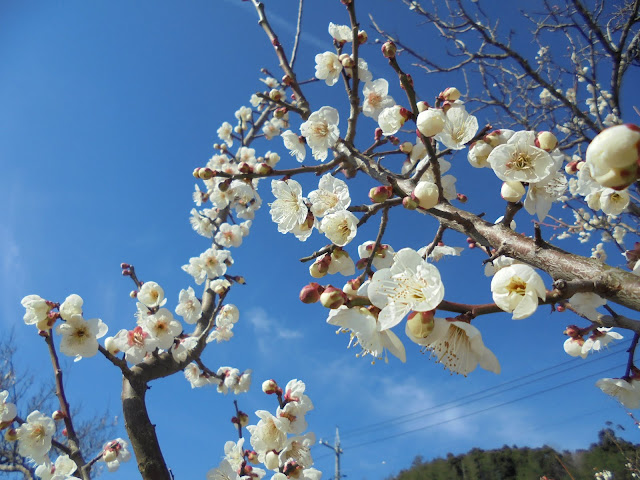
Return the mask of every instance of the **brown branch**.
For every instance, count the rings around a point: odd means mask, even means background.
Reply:
[[[299,45],[300,35],[301,37],[302,28],[303,2],[305,0],[299,0],[298,16],[297,20],[296,31],[294,42],[294,44],[291,55],[291,59],[289,63],[291,70],[293,70]]]

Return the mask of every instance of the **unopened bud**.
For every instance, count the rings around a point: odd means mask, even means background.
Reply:
[[[129,294],[130,298],[137,298],[138,292],[137,290],[132,290]],[[130,272],[127,274],[130,275]]]
[[[436,184],[428,181],[420,181],[416,186],[413,192],[413,194],[418,201],[419,206],[424,209],[428,209],[432,208],[438,204],[439,198],[438,188]]]
[[[383,133],[381,128],[376,128],[374,134],[374,139],[375,141],[379,141],[382,137]]]
[[[397,137],[393,135],[388,135],[387,138],[391,144],[395,146],[399,145],[400,141],[399,141],[398,137]]]
[[[265,459],[264,463],[265,467],[269,470],[274,470],[278,469],[279,465],[279,459],[278,455],[274,452],[270,451],[265,455]]]
[[[576,174],[578,171],[577,164],[578,166],[578,161],[569,161],[565,166],[565,172],[570,175]]]
[[[556,305],[555,310],[560,313],[564,312],[566,309],[566,307],[565,306],[560,304],[561,305]]]
[[[256,166],[255,170],[254,170],[256,174],[261,175],[267,175],[273,171],[272,167],[266,163],[261,163]]]
[[[105,349],[110,353],[113,355],[117,355],[120,351],[119,347],[118,347],[114,337],[107,337],[105,340]]]
[[[446,101],[453,102],[459,99],[461,95],[459,90],[455,87],[447,87],[440,95],[441,98]]]
[[[377,203],[381,203],[389,199],[393,194],[393,188],[390,186],[378,186],[370,189],[369,194],[369,198],[372,202]]]
[[[280,90],[276,89],[272,89],[269,93],[269,98],[274,101],[278,101],[282,100],[282,93]]]
[[[7,429],[4,435],[5,440],[9,442],[13,442],[17,440],[18,438],[17,430],[14,428],[11,428]]]
[[[413,194],[408,196],[404,197],[402,201],[403,207],[409,210],[416,210],[419,205],[418,199],[417,199]]]
[[[284,75],[282,78],[281,83],[286,86],[288,86],[292,84],[293,83],[293,79],[288,75]]]
[[[548,152],[556,148],[558,143],[557,139],[553,133],[546,131],[542,131],[537,134],[535,141],[535,146],[544,150]]]
[[[525,193],[525,189],[521,182],[517,181],[508,181],[504,182],[501,188],[501,197],[505,200],[509,202],[518,202],[522,197]]]
[[[316,303],[320,298],[321,294],[325,289],[316,282],[312,282],[304,286],[300,292],[299,297],[302,302],[306,304]]]
[[[320,302],[324,307],[332,309],[336,309],[343,305],[347,301],[346,294],[341,290],[332,286],[327,286],[320,297]]]
[[[251,463],[255,464],[259,464],[258,456],[257,452],[253,451],[250,451],[246,453],[247,460]]]
[[[395,43],[391,41],[386,41],[382,46],[382,53],[385,58],[391,58],[395,57],[397,50]]]
[[[412,142],[407,141],[403,143],[402,143],[400,147],[400,149],[403,153],[410,154],[413,149],[414,146]]]
[[[203,168],[198,169],[198,175],[200,179],[204,180],[208,180],[214,177],[214,173],[212,169],[211,169],[207,167]]]
[[[461,193],[457,193],[456,197],[458,201],[460,201],[461,203],[465,203],[469,200],[468,199],[467,195]]]
[[[412,335],[417,338],[425,338],[434,330],[434,310],[429,311],[419,312],[412,312],[408,315],[407,324],[407,328]]]
[[[343,288],[343,292],[348,295],[357,295],[358,290],[361,286],[361,282],[357,278],[355,279],[349,279]]]
[[[103,451],[102,458],[103,461],[108,463],[113,462],[117,459],[117,451],[114,449],[110,449],[110,448]]]
[[[331,257],[328,255],[324,255],[315,261],[309,268],[310,275],[314,278],[322,278],[328,273],[329,265],[331,261]]]
[[[245,162],[241,162],[238,166],[238,171],[245,174],[254,172],[252,167],[249,163]]]
[[[416,107],[417,105],[418,112],[420,113],[426,110],[430,107],[428,103],[424,101],[419,101],[421,102],[417,102]]]
[[[61,433],[62,433],[63,436],[67,437],[68,435],[68,433],[67,428],[64,428]]]
[[[352,68],[355,66],[355,62],[353,58],[349,55],[345,54],[343,58],[343,56],[341,56],[341,63],[344,68]]]
[[[277,391],[281,391],[276,381],[272,379],[268,380],[267,380],[262,383],[262,391],[267,394],[275,394],[279,392]]]
[[[64,419],[65,418],[65,414],[61,411],[59,410],[55,410],[52,415],[52,419],[55,421],[59,421]]]
[[[573,338],[580,337],[580,328],[575,325],[568,325],[563,333],[568,336]]]
[[[359,44],[361,45],[367,42],[368,38],[368,36],[366,32],[362,30],[361,29],[358,33],[357,38]]]

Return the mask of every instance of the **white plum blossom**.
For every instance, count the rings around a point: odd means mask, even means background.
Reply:
[[[352,30],[349,26],[333,24],[331,21],[328,28],[329,33],[333,38],[336,42],[340,43],[347,42],[351,42],[353,38]]]
[[[240,480],[240,477],[238,473],[238,469],[231,465],[231,464],[227,459],[223,459],[218,467],[212,469],[207,472],[206,477],[207,480]]]
[[[155,341],[141,326],[137,326],[133,330],[129,331],[125,329],[120,330],[116,335],[105,340],[105,346],[110,339],[117,351],[125,353],[125,358],[127,362],[134,364],[140,363],[148,353],[152,352],[156,347]]]
[[[316,70],[315,77],[321,80],[325,80],[325,83],[329,86],[335,85],[339,78],[343,67],[337,55],[331,52],[324,52],[315,56],[315,60],[316,64],[315,69]]]
[[[76,463],[67,455],[60,455],[56,460],[54,464],[48,462],[38,466],[35,471],[35,474],[42,480],[70,480],[78,478],[72,474],[78,469]]]
[[[444,126],[441,132],[435,135],[435,139],[450,149],[457,150],[463,149],[468,142],[474,137],[478,129],[478,123],[476,117],[468,113],[462,103],[453,103],[445,113],[445,121]]]
[[[539,221],[543,221],[551,208],[553,202],[558,201],[567,189],[567,182],[566,177],[558,171],[548,176],[545,180],[537,183],[530,184],[528,190],[527,195],[524,201],[524,207],[526,211],[532,215],[537,215]]]
[[[361,82],[365,83],[369,83],[373,77],[370,71],[369,71],[367,62],[360,56],[358,59],[358,77]],[[352,77],[352,68],[348,67],[345,67],[345,71],[348,77]]]
[[[198,300],[192,287],[188,287],[188,290],[181,289],[179,296],[179,303],[176,307],[175,311],[178,315],[182,316],[185,322],[189,324],[193,324],[197,322],[202,312],[202,307],[200,301]]]
[[[292,156],[295,156],[298,162],[302,162],[306,156],[306,151],[305,142],[301,140],[299,136],[291,130],[287,130],[281,134],[285,148],[287,148]]]
[[[389,85],[387,79],[377,79],[377,80],[364,84],[363,91],[364,102],[362,107],[364,115],[377,121],[380,112],[386,108],[393,106],[395,103],[394,99],[388,94]]]
[[[228,461],[234,470],[239,470],[244,460],[244,451],[243,446],[245,439],[241,437],[237,442],[229,441],[225,442],[224,449],[225,455],[224,459]]]
[[[444,289],[438,269],[424,260],[416,251],[409,248],[404,248],[396,253],[393,264],[390,268],[376,271],[368,288],[368,295],[373,305],[381,309],[379,316],[379,329],[383,330],[391,328],[399,323],[411,310],[422,312],[435,309],[444,298]]]
[[[640,153],[637,146],[640,141],[640,127],[632,124],[611,126],[599,133],[592,141],[586,150],[586,161],[592,176],[601,186],[618,189],[624,188],[631,184],[636,178]]]
[[[613,340],[620,340],[624,337],[620,334],[612,331],[612,328],[599,327],[594,330],[589,338],[585,340],[582,346],[582,352],[587,353],[593,351],[599,351]]]
[[[290,429],[290,422],[287,418],[279,416],[273,416],[269,411],[259,410],[255,412],[260,419],[257,425],[250,425],[246,427],[251,435],[250,443],[253,448],[258,454],[258,460],[263,463],[267,452],[272,450],[281,451],[286,444],[287,434]]]
[[[118,438],[104,444],[102,451],[102,456],[101,460],[105,462],[108,470],[111,472],[118,470],[120,463],[129,461],[131,458],[131,454],[128,449],[128,444],[123,438]]]
[[[236,306],[232,304],[225,304],[222,308],[216,318],[216,325],[207,338],[207,343],[211,342],[215,340],[218,343],[228,340],[234,336],[232,330],[239,317],[239,312]]]
[[[440,109],[428,108],[421,112],[420,112],[416,120],[417,129],[419,130],[421,134],[427,137],[432,137],[442,132],[445,126],[446,120],[445,113]]]
[[[375,253],[372,263],[373,267],[378,270],[392,267],[395,251],[388,245],[382,245]],[[372,250],[375,244],[375,241],[367,241],[358,246],[358,254],[360,259],[369,258],[372,254]]]
[[[399,105],[395,105],[382,109],[379,113],[377,120],[384,136],[393,135],[399,131],[406,121],[406,117],[403,113],[405,109]]]
[[[265,139],[270,140],[279,135],[280,133],[280,129],[273,120],[265,122],[262,129]]]
[[[581,292],[575,294],[571,297],[568,300],[573,309],[579,314],[594,322],[598,321],[599,314],[596,309],[606,304],[607,300],[594,293],[590,292]]]
[[[337,211],[346,209],[350,204],[351,200],[347,184],[343,180],[335,178],[329,172],[321,177],[319,182],[318,189],[309,193],[309,200],[311,203],[310,211],[314,216],[320,218],[327,214],[333,213]]]
[[[350,332],[351,338],[348,347],[360,345],[362,352],[358,356],[370,355],[375,359],[386,359],[385,350],[387,350],[403,362],[406,362],[406,354],[404,346],[398,337],[390,329],[380,330],[377,319],[369,310],[364,307],[347,308],[345,305],[337,309],[331,309],[326,323],[340,327],[340,331]]]
[[[606,215],[619,215],[625,211],[630,202],[630,196],[628,190],[620,190],[620,191],[609,188],[605,188],[601,193],[599,198],[600,208]]]
[[[583,351],[584,340],[580,337],[571,337],[566,339],[563,345],[565,352],[569,355],[573,357],[577,357],[586,358],[588,351]]]
[[[485,276],[490,277],[488,276],[493,276],[496,272],[502,268],[512,265],[515,263],[521,263],[510,257],[507,257],[502,255],[495,259],[491,262],[489,262],[485,265],[484,272]]]
[[[443,245],[436,245],[428,256],[427,258],[435,262],[437,262],[445,256],[460,256],[460,253],[465,249],[462,247],[454,247]],[[422,255],[422,248],[417,252]],[[426,254],[426,246],[424,249]]]
[[[240,225],[232,225],[228,223],[223,223],[219,228],[214,238],[215,242],[221,246],[226,248],[233,247],[238,247],[242,244],[243,236]]]
[[[620,378],[604,378],[597,381],[595,385],[605,393],[614,397],[625,407],[631,409],[635,409],[640,408],[640,390],[638,380],[630,380],[630,381]]]
[[[198,339],[195,337],[188,336],[190,337],[176,339],[172,346],[170,350],[173,358],[176,362],[183,362],[186,360],[189,353],[198,343]]]
[[[430,334],[423,338],[414,337],[407,323],[405,327],[405,332],[410,339],[432,353],[443,366],[453,372],[466,376],[479,365],[486,370],[499,374],[501,370],[500,364],[494,354],[484,345],[480,331],[469,323],[452,319],[444,319],[435,317],[434,326]]]
[[[221,250],[211,247],[201,254],[199,258],[202,262],[202,268],[208,278],[216,278],[224,275],[227,269],[227,265],[231,265],[233,262],[230,252],[226,250]]]
[[[155,282],[150,281],[143,284],[138,293],[136,298],[148,308],[160,307],[165,304],[167,300],[164,296],[164,291],[162,287]]]
[[[61,318],[66,321],[70,319],[72,315],[79,314],[77,315],[82,315],[82,310],[83,300],[80,296],[76,294],[72,294],[67,297],[60,307],[59,310]]]
[[[331,259],[328,269],[328,274],[334,274],[339,273],[346,276],[352,276],[355,272],[355,265],[353,261],[349,255],[346,251],[338,247],[333,250],[330,255]]]
[[[173,343],[175,338],[182,332],[182,327],[180,323],[175,320],[171,312],[165,308],[160,308],[156,313],[146,316],[143,321],[138,322],[149,335],[157,347],[165,350],[169,350]]]
[[[233,139],[232,137],[233,129],[232,125],[228,122],[223,122],[223,124],[218,128],[217,133],[218,137],[226,143],[230,148],[233,144]]]
[[[470,148],[467,157],[469,162],[473,167],[478,168],[490,167],[488,161],[488,157],[491,152],[494,148],[490,144],[482,140],[473,143]]]
[[[318,111],[311,113],[307,121],[301,124],[300,129],[307,142],[312,151],[313,156],[316,160],[323,161],[328,157],[328,149],[333,147],[339,139],[339,128],[338,130],[339,116],[338,112],[334,107],[323,106]]]
[[[213,235],[214,228],[215,226],[211,219],[207,213],[212,211],[212,209],[206,209],[200,213],[196,208],[192,208],[190,212],[190,223],[194,231],[200,235],[210,239]]]
[[[515,264],[500,269],[493,277],[491,284],[491,288],[493,299],[497,306],[503,310],[512,314],[513,319],[523,319],[533,314],[537,308],[538,304],[538,298],[546,300],[546,291],[542,279],[535,271],[532,267],[522,264]]]
[[[284,400],[286,403],[284,408],[279,407],[276,411],[276,416],[288,420],[288,433],[299,434],[307,429],[307,423],[305,417],[307,413],[314,408],[313,404],[310,398],[304,393],[306,388],[305,383],[297,379],[293,379],[288,382],[284,389]]]
[[[98,351],[99,345],[97,339],[102,337],[108,332],[108,327],[99,319],[94,319],[84,320],[82,316],[78,314],[74,314],[65,322],[58,325],[56,329],[56,333],[62,336],[60,344],[60,351],[66,355],[71,356],[75,356],[75,362],[85,357],[93,357]]]
[[[18,453],[23,456],[31,458],[38,464],[44,464],[47,459],[47,454],[51,448],[52,437],[55,432],[55,424],[53,419],[37,410],[35,410],[28,415],[25,422],[19,426],[16,430],[18,442]]]
[[[504,181],[518,181],[532,183],[536,183],[546,179],[554,170],[554,161],[549,153],[535,146],[535,131],[522,131],[514,134],[507,143],[496,146],[488,156],[488,161],[497,177]]]
[[[9,391],[4,390],[0,392],[0,425],[13,421],[17,414],[17,410],[15,404],[6,401],[9,395]]]
[[[185,377],[190,383],[192,388],[196,388],[204,386],[209,384],[208,380],[205,376],[201,374],[201,370],[196,363],[191,363],[185,367],[184,372]]]
[[[48,314],[52,307],[43,299],[37,295],[29,295],[24,297],[21,301],[22,306],[27,310],[23,318],[26,325],[35,325],[40,330],[46,330],[52,327],[49,325]]]
[[[271,205],[270,213],[273,221],[278,225],[278,231],[281,233],[291,232],[297,226],[301,224],[307,219],[308,210],[305,200],[302,196],[302,188],[298,182],[291,179],[285,181],[277,180],[272,180],[271,186],[272,192],[276,199]]]
[[[310,447],[315,443],[315,435],[311,432],[309,432],[302,436],[289,437],[285,446],[279,454],[279,464],[283,465],[288,461],[294,461],[303,468],[307,468],[314,464],[310,451]]]
[[[348,244],[355,237],[357,230],[358,218],[352,213],[347,210],[341,210],[327,215],[322,219],[319,230],[322,233],[335,245],[342,247]]]

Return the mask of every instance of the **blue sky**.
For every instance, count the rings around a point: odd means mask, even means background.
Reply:
[[[194,283],[179,267],[208,247],[191,229],[188,221],[193,185],[192,171],[210,158],[217,128],[258,90],[261,66],[277,73],[277,62],[249,3],[232,0],[179,2],[119,2],[3,2],[0,6],[0,142],[0,275],[0,330],[16,329],[22,362],[44,378],[51,373],[43,343],[31,328],[23,326],[20,299],[33,293],[58,302],[73,292],[85,298],[85,316],[102,318],[112,333],[134,326],[135,303],[128,296],[133,284],[120,276],[120,262],[134,263],[141,279],[162,284],[173,310],[180,290]],[[245,275],[247,286],[234,288],[229,298],[242,312],[231,343],[210,346],[204,358],[212,369],[225,365],[254,370],[254,389],[238,398],[242,410],[275,409],[274,401],[259,392],[260,381],[271,377],[283,384],[293,377],[304,380],[317,409],[308,416],[311,431],[331,442],[338,425],[343,439],[342,473],[354,479],[381,479],[408,467],[416,454],[426,458],[511,444],[565,448],[587,447],[607,420],[625,425],[629,439],[640,440],[622,408],[592,385],[598,377],[622,375],[621,367],[571,384],[576,380],[626,362],[620,346],[586,361],[572,360],[562,351],[563,328],[576,320],[542,307],[532,318],[513,322],[508,315],[490,315],[475,322],[502,365],[502,375],[476,371],[466,378],[449,374],[407,342],[407,364],[391,359],[389,364],[354,358],[355,351],[346,349],[347,339],[325,324],[326,311],[317,305],[304,306],[297,299],[299,288],[309,281],[307,266],[296,260],[326,243],[317,236],[304,243],[278,233],[265,206],[257,215],[251,234],[234,254],[235,264],[230,273]],[[194,390],[178,375],[153,384],[148,404],[169,464],[177,478],[204,478],[205,472],[219,463],[225,440],[234,439],[232,397],[219,395],[212,389]],[[120,418],[118,373],[97,356],[75,364],[66,358],[69,399],[89,416],[106,408]],[[314,76],[314,54],[333,49],[325,26],[349,21],[339,1],[307,0],[298,69],[299,79]],[[490,300],[489,282],[482,274],[480,252],[466,250],[460,258],[448,258],[439,263],[449,300],[483,303]],[[499,217],[499,182],[489,170],[470,173],[463,152],[451,172],[458,177],[458,190],[470,196],[469,209]],[[373,0],[365,3],[379,22],[434,55],[442,55],[397,0]],[[404,213],[390,221],[388,242],[395,248],[424,246],[435,234],[436,224]],[[290,52],[298,3],[293,0],[267,1],[271,22]],[[338,106],[344,130],[348,108],[340,85],[330,89],[322,83],[308,86],[313,109],[329,103]],[[361,51],[375,77],[393,78],[380,53],[364,9],[359,18],[371,41]],[[428,77],[412,69],[419,92],[430,98],[460,78]],[[316,446],[317,466],[328,479],[334,472],[330,450]],[[278,139],[255,148],[280,151],[283,167],[294,164]],[[362,143],[368,142],[375,124],[362,117]],[[444,239],[451,245],[465,245],[464,237],[448,232]],[[360,241],[373,239],[376,229],[372,225],[361,232]],[[137,478],[132,461],[118,478]],[[470,394],[511,381],[503,387],[468,398]],[[260,191],[266,203],[271,200],[267,182]],[[522,231],[530,233],[529,218],[521,217]],[[392,79],[393,96],[399,101],[403,95]],[[315,187],[315,178],[304,181],[305,191]],[[480,117],[478,121],[499,124],[497,119]]]

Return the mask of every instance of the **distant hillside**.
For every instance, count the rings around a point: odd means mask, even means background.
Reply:
[[[474,449],[465,454],[456,456],[448,454],[446,458],[439,458],[429,462],[423,462],[421,456],[416,457],[410,469],[401,471],[394,479],[398,480],[537,480],[544,476],[551,480],[573,479],[577,480],[594,480],[594,472],[609,470],[614,474],[614,480],[628,480],[637,479],[625,465],[630,463],[636,467],[640,467],[640,445],[630,443],[616,436],[613,430],[606,429],[599,432],[599,443],[592,444],[588,450],[558,452],[547,446],[540,448],[522,448],[505,446],[498,450],[488,450]]]

